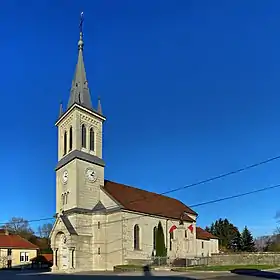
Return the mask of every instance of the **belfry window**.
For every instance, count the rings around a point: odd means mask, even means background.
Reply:
[[[86,128],[84,124],[82,126],[82,148],[86,148]]]
[[[73,134],[72,129],[72,127],[70,127],[69,134],[69,151],[73,150],[72,149],[73,141],[73,137],[72,132]]]
[[[64,135],[64,156],[67,152],[67,133],[65,130]]]
[[[96,150],[94,148],[95,142],[95,138],[94,140],[95,134],[93,128],[91,128],[90,131],[90,150],[92,151]]]

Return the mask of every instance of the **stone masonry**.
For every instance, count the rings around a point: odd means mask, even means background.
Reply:
[[[239,253],[237,254],[212,254],[211,258],[209,258],[208,264],[211,265],[250,265],[261,264],[276,265],[280,264],[280,253]]]

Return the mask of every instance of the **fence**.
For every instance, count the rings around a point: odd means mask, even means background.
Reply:
[[[153,256],[151,260],[151,265],[156,266],[168,266],[170,265],[170,261],[169,257],[161,257]]]

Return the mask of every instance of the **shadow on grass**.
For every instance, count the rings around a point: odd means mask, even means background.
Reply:
[[[230,270],[230,272],[235,274],[247,276],[252,276],[264,278],[275,279],[280,279],[280,274],[276,272],[269,271],[265,271],[256,269],[232,269],[234,270]]]

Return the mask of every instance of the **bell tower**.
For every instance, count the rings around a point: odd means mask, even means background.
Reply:
[[[59,117],[55,125],[58,127],[58,162],[56,168],[56,213],[61,213],[67,211],[79,211],[90,210],[98,203],[100,196],[100,186],[104,186],[104,170],[105,164],[102,158],[102,147],[103,123],[106,119],[102,113],[100,100],[98,97],[97,109],[93,109],[85,68],[83,56],[84,49],[83,30],[83,14],[81,14],[80,29],[80,37],[78,43],[78,58],[70,92],[68,103],[65,111],[63,111],[63,106],[60,104]]]

